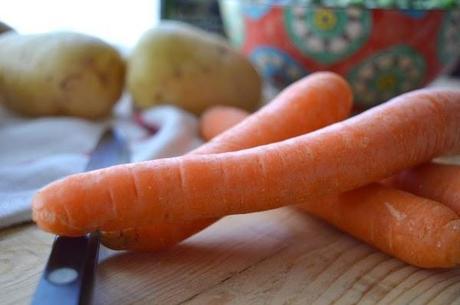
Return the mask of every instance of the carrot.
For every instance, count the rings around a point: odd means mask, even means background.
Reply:
[[[348,85],[341,77],[332,73],[323,72],[312,74],[290,86],[281,93],[270,103],[230,131],[223,133],[211,142],[204,145],[193,152],[195,154],[218,153],[252,147],[256,145],[274,142],[315,130],[337,121],[344,119],[349,115],[352,105],[352,93]],[[200,220],[191,222],[173,223],[164,223],[114,232],[102,232],[102,243],[108,247],[115,249],[126,249],[148,251],[154,251],[174,245],[201,230],[216,221],[217,217],[204,221]],[[217,131],[227,129],[237,121],[225,119],[225,111],[231,115],[238,112],[241,120],[245,112],[233,110],[229,107],[223,108],[213,108],[202,118],[201,125],[204,129],[209,130],[207,137],[214,137]]]
[[[429,268],[452,267],[459,263],[460,249],[454,246],[459,244],[460,236],[459,226],[460,220],[453,212],[460,214],[460,166],[429,163],[404,172],[398,175],[397,186],[414,194],[374,184],[338,195],[299,205],[296,207],[320,218],[359,239],[364,241],[380,250],[401,260],[420,267]],[[237,120],[223,118],[227,109],[229,116],[233,116],[232,110],[237,108],[226,107],[215,112],[208,112],[211,118],[214,114],[216,119],[212,119],[202,122],[202,126],[213,125],[205,140],[209,140],[222,130],[226,130],[236,124]],[[421,196],[427,198],[421,198],[412,194]]]
[[[399,96],[391,101],[342,122],[334,124],[311,133],[281,142],[231,153],[178,157],[118,166],[68,177],[49,185],[36,194],[33,200],[33,218],[41,228],[62,235],[79,235],[96,230],[116,230],[149,224],[212,217],[263,210],[304,202],[330,194],[345,192],[391,175],[401,170],[427,161],[442,154],[460,151],[460,92],[447,90],[421,90]]]
[[[444,204],[460,215],[460,165],[454,165],[431,163],[427,163],[420,166],[404,171],[390,179],[390,185],[395,187],[412,193],[421,196],[438,201]]]
[[[215,106],[206,110],[201,117],[200,122],[200,131],[202,136],[205,140],[209,140],[226,130],[235,125],[247,117],[248,113],[244,110],[239,108],[227,106]]]
[[[294,83],[281,92],[273,101],[255,113],[233,128],[220,134],[211,141],[191,152],[193,154],[205,154],[231,152],[241,150],[284,140],[316,130],[346,118],[350,113],[352,105],[352,93],[349,86],[343,78],[331,72],[316,72]],[[226,127],[226,123],[221,126]]]
[[[421,198],[403,191],[393,189],[376,184],[372,184],[346,193],[302,204],[297,207],[321,218],[340,229],[388,254],[413,265],[426,268],[452,267],[458,264],[460,256],[458,247],[460,236],[458,229],[459,220],[452,210],[438,202]],[[161,224],[124,230],[119,233],[102,234],[104,242],[114,249],[156,250],[170,246],[200,230],[209,224],[207,220],[193,222],[189,224]],[[223,118],[225,110],[213,112],[208,115],[222,118],[218,120],[211,119],[201,122],[205,128],[207,124],[218,125],[208,129],[216,131],[228,129],[237,122]],[[208,137],[213,138],[215,134],[209,132]],[[285,124],[290,121],[287,118]]]
[[[416,196],[412,194],[377,184],[372,184],[338,195],[298,205],[297,208],[308,212],[386,253],[410,264],[425,268],[431,268],[452,267],[459,263],[460,249],[454,246],[459,244],[460,236],[459,226],[460,220],[451,209],[456,210],[450,205],[446,205],[452,209],[447,208],[441,203]],[[435,182],[431,180],[422,183],[424,193],[419,195],[445,203],[451,200],[457,203],[457,212],[460,205],[460,200],[458,196],[460,188],[460,166],[433,164],[428,164],[395,176],[407,182],[406,175],[412,176],[411,182],[423,178],[434,178]],[[217,128],[212,128],[208,130],[220,130],[231,127],[236,121],[221,119],[202,122],[205,127],[209,124],[217,124],[225,127]],[[225,115],[225,110],[215,112],[216,118]],[[426,185],[430,187],[428,195],[435,193],[435,198],[426,195]],[[145,236],[149,240],[148,235],[139,234],[137,241]],[[216,135],[211,132],[208,138],[212,138]],[[440,185],[436,185],[435,181],[442,181]]]
[[[452,267],[460,263],[460,219],[452,210],[438,202],[416,196],[406,192],[400,191],[377,184],[372,184],[361,188],[338,195],[328,197],[297,206],[299,208],[319,217],[357,238],[362,240],[377,248],[410,264],[425,268],[440,268]]]

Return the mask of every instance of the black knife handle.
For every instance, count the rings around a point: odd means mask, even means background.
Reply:
[[[89,304],[92,291],[99,247],[99,239],[97,233],[92,233],[85,236],[76,238],[64,237],[57,237],[53,244],[52,250],[43,274],[38,285],[36,292],[32,300],[32,305],[84,305]],[[121,136],[113,129],[109,128],[104,133],[96,146],[95,150],[91,153],[90,159],[86,167],[86,171],[98,169],[117,164],[129,162],[129,149],[127,144]]]
[[[33,299],[32,305],[84,305],[89,303],[91,296],[99,247],[99,245],[97,233],[92,233],[85,236],[73,238],[65,237],[56,237],[53,248]]]

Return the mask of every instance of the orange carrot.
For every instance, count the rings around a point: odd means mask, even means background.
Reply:
[[[334,73],[322,73],[314,73],[290,86],[281,93],[270,103],[230,131],[226,132],[193,152],[195,154],[218,153],[252,147],[256,145],[274,142],[315,130],[337,121],[344,119],[349,115],[352,105],[352,95],[351,90],[345,81]],[[206,227],[218,219],[214,218],[206,221],[199,220],[190,222],[174,223],[165,223],[114,232],[102,232],[101,239],[105,246],[115,249],[126,249],[148,251],[153,251],[174,245]],[[208,119],[203,118],[201,124],[203,128],[215,132],[229,128],[231,124],[237,123],[223,117],[222,108],[217,108],[217,111],[207,112]],[[222,118],[217,121],[213,117]],[[214,137],[216,133],[207,135]],[[228,110],[234,114],[236,111]]]
[[[429,163],[403,172],[395,176],[394,185],[411,193],[392,189],[378,184],[374,184],[338,195],[299,205],[296,208],[309,212],[357,238],[364,241],[386,253],[413,265],[426,268],[453,267],[460,262],[460,247],[456,247],[460,240],[460,220],[453,212],[460,214],[460,166]],[[229,110],[229,117],[233,115],[230,106],[226,109],[215,113],[209,112],[209,116],[215,115],[217,119],[201,122],[204,126],[212,124],[206,140],[213,138],[219,131],[228,129],[240,121],[231,119],[227,120],[223,118],[225,110]],[[412,194],[416,194],[425,198],[418,197]]]
[[[319,217],[357,238],[362,240],[377,248],[410,264],[426,268],[440,268],[452,267],[460,264],[460,219],[452,210],[438,202],[416,196],[406,192],[400,191],[377,184],[372,184],[356,190],[310,202],[297,207]]]
[[[329,223],[381,250],[410,264],[426,268],[453,267],[459,263],[460,233],[458,229],[459,220],[452,210],[435,201],[428,200],[405,192],[385,187],[378,184],[373,184],[336,196],[331,196],[297,206],[297,207],[323,219]],[[103,234],[103,241],[108,242],[111,248],[121,249],[148,250],[157,250],[172,245],[207,226],[208,219],[201,222],[196,221],[186,225],[182,224],[162,224],[124,230],[117,235],[115,233]],[[207,130],[224,130],[229,128],[237,122],[226,120],[224,111],[219,111],[208,115],[223,118],[219,120],[208,120],[201,123],[205,128],[207,124],[217,125]],[[210,133],[208,137],[213,138],[215,134]]]
[[[244,110],[239,108],[227,106],[215,106],[206,110],[202,115],[200,121],[200,131],[203,138],[208,141],[217,135],[228,129],[232,127],[247,117],[248,113]]]
[[[33,218],[41,228],[61,235],[79,235],[99,229],[116,230],[156,223],[212,217],[270,209],[289,204],[301,203],[330,194],[345,192],[391,175],[401,170],[427,161],[442,154],[460,151],[460,92],[448,90],[421,90],[399,96],[393,100],[340,123],[334,124],[314,132],[285,141],[231,153],[179,157],[117,166],[92,172],[74,175],[53,183],[38,192],[33,201]]]
[[[228,106],[224,107],[220,107],[211,108],[204,114],[208,115],[200,120],[200,127],[202,131],[207,130],[201,133],[202,137],[205,141],[209,141],[216,136],[240,123],[251,114],[242,109],[237,108]],[[230,116],[226,119],[226,113]]]
[[[453,165],[432,163],[428,163],[417,167],[404,171],[390,179],[390,185],[395,187],[412,193],[421,196],[438,201],[444,204],[460,215],[460,165]]]

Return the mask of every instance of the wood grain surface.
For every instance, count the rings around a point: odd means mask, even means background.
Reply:
[[[201,233],[168,251],[155,254],[118,252],[103,250],[97,272],[95,292],[93,304],[249,304],[311,304],[315,305],[376,304],[386,305],[407,304],[460,304],[460,269],[444,270],[424,270],[410,266],[388,256],[334,229],[321,221],[293,209],[284,208],[266,212],[227,217]],[[27,225],[0,232],[0,305],[29,304],[50,249],[52,236],[38,230],[32,225]]]

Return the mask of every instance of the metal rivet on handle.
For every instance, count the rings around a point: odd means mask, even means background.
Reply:
[[[59,268],[54,270],[48,274],[48,280],[52,283],[61,285],[70,283],[77,279],[78,275],[78,273],[75,269],[71,268],[63,267],[64,268]]]

